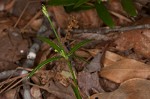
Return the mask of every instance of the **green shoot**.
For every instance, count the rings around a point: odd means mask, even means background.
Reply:
[[[60,44],[60,39],[57,33],[51,20],[47,11],[46,7],[42,4],[42,11],[43,13],[47,18],[53,30],[58,41]]]
[[[58,44],[55,43],[47,38],[43,37],[37,37],[44,42],[48,43],[54,50],[55,52],[59,53],[59,56],[48,59],[40,63],[36,68],[32,70],[30,74],[28,75],[28,79],[29,78],[38,70],[43,66],[47,64],[56,60],[59,60],[60,58],[64,58],[67,62],[70,72],[72,76],[72,78],[74,82],[74,84],[72,86],[73,89],[76,97],[78,99],[82,99],[81,94],[80,96],[79,88],[77,82],[76,76],[73,70],[72,65],[70,60],[71,56],[73,56],[75,51],[79,49],[81,47],[91,41],[89,40],[85,40],[77,44],[72,48],[71,47],[71,51],[67,53],[68,52],[63,49],[65,48],[61,46],[63,45],[61,42],[57,32],[56,31],[49,16],[45,6],[43,4],[42,6],[42,10],[43,14],[47,17],[52,28],[57,39],[58,43]]]

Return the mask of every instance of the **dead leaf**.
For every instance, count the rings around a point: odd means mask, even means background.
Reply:
[[[0,33],[1,34],[0,39],[0,48],[1,46],[0,52],[1,56],[0,54],[0,59],[6,60],[9,61],[14,62],[20,59],[21,59],[22,56],[26,54],[28,50],[28,45],[29,47],[28,42],[28,40],[23,39],[23,38],[19,32],[12,28],[10,29],[11,28],[7,29],[5,29],[7,30]]]
[[[0,99],[16,99],[17,97],[17,88],[13,89],[12,89],[8,91],[3,94],[0,95]]]
[[[87,71],[91,73],[93,72],[100,71],[101,68],[100,64],[100,60],[102,55],[99,53],[98,53],[90,63],[85,67],[85,71]]]
[[[119,86],[121,84],[118,84],[107,79],[100,77],[100,81],[99,79],[100,83],[100,85],[101,85],[105,92],[110,92],[116,90]]]
[[[0,72],[7,70],[10,70],[15,69],[19,66],[13,63],[14,62],[9,62],[4,60],[0,60]]]
[[[89,58],[90,56],[91,55],[87,52],[83,50],[77,50],[75,53],[76,55],[80,57]]]
[[[103,92],[103,90],[100,85],[99,80],[99,78],[97,72],[93,73],[88,73],[90,72],[81,71],[83,72],[78,73],[78,83],[79,87],[83,93],[87,96],[91,95],[90,94],[90,90],[91,92],[92,88],[98,91],[99,92]]]
[[[69,14],[65,12],[64,8],[61,6],[54,6],[56,7],[51,7],[50,6],[49,11],[53,13],[57,23],[59,27],[64,28],[66,27],[68,22],[67,22],[70,16],[72,16],[72,15],[76,17],[79,22],[79,26],[82,27],[87,28],[87,27],[91,28],[94,27],[98,27],[103,24],[103,23],[98,16],[96,10],[94,9],[85,11],[75,12],[69,13]]]
[[[65,99],[76,99],[73,91],[71,87],[72,86],[65,87],[58,82],[55,82],[55,83],[52,81],[50,81],[50,86],[46,88],[49,93],[49,91],[50,89],[50,93],[58,97],[58,98]]]
[[[142,55],[147,58],[150,58],[150,29],[146,29],[142,30],[134,30],[125,32],[122,34],[121,35],[115,42],[117,44],[116,48],[121,51],[129,50],[130,49],[134,49],[134,50],[137,54]]]
[[[101,78],[102,77],[106,78],[117,83],[121,83],[129,79],[136,78],[148,78],[148,77],[150,74],[150,66],[146,64],[136,61],[136,60],[124,58],[113,53],[107,51],[106,54],[104,64],[105,67],[101,69],[103,70],[100,71]],[[110,57],[111,56],[113,57]]]
[[[108,93],[102,93],[96,94],[90,97],[90,99],[149,99],[150,95],[149,92],[150,94],[150,81],[148,80],[137,78],[132,79],[128,80],[121,84],[119,88],[116,90],[112,92]]]

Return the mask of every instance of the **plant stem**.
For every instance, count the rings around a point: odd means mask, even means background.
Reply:
[[[77,82],[75,73],[73,71],[72,65],[70,60],[67,60],[67,63],[69,68],[72,75],[73,80],[74,82],[73,89],[77,99],[82,99],[81,95],[80,94]]]
[[[51,20],[50,17],[47,17],[49,22],[50,22],[50,24],[52,28],[57,39],[59,43],[61,43],[60,39],[57,33]]]
[[[59,43],[61,43],[60,39],[58,35],[52,22],[50,18],[47,10],[45,5],[42,5],[42,11],[43,13],[47,18],[49,22],[51,27],[52,27],[52,31],[53,30],[56,37]]]

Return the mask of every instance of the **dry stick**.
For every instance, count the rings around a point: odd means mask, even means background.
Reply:
[[[111,14],[115,16],[128,22],[133,22],[131,20],[124,16],[120,14],[113,11],[109,11]]]
[[[7,86],[0,91],[0,93],[4,92],[4,91],[8,89],[6,88],[8,88],[12,85],[14,85],[12,84],[16,81],[15,80],[11,82],[7,85]]]
[[[40,2],[38,1],[29,1],[26,5],[18,19],[14,26],[14,28],[17,26],[23,15],[27,8],[28,8],[29,4],[37,2]]]
[[[23,75],[9,79],[4,81],[0,83],[0,87],[1,86],[10,82],[16,80],[20,78],[22,78],[26,76],[27,76],[27,74],[23,74]]]
[[[13,88],[17,85],[23,81],[23,78],[21,79],[11,86],[5,91],[7,91]]]
[[[12,86],[14,87],[15,86],[19,83],[15,84],[15,85],[12,85],[14,81],[16,81],[17,79],[25,77],[27,74],[22,75],[18,77],[15,77],[16,78],[9,79],[0,83],[1,86],[3,86],[5,84],[11,82],[11,83],[8,85],[6,87],[0,91],[1,94],[4,91],[9,89],[10,90],[12,88]],[[7,87],[11,86],[10,88]],[[12,86],[11,85],[12,85]],[[8,88],[8,89],[7,88]]]
[[[19,70],[18,72],[16,68],[15,70],[10,70],[2,72],[0,74],[2,76],[1,79],[2,80],[7,78],[8,79],[12,78],[11,77],[20,75],[21,72]],[[4,84],[0,86],[0,88],[3,87]]]
[[[0,80],[3,80],[8,78],[10,81],[11,76],[12,77],[20,76],[22,70],[32,71],[32,69],[20,67],[19,67],[14,70],[10,70],[1,72],[0,75]],[[1,86],[1,81],[0,84]]]
[[[75,29],[71,32],[76,33],[96,33],[97,35],[100,34],[108,34],[110,32],[121,32],[133,30],[140,29],[150,29],[150,24],[146,24],[142,25],[131,26],[125,27],[116,27],[112,28],[112,29],[107,27],[103,28],[89,29]]]

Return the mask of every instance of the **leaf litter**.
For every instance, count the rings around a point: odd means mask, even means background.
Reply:
[[[62,27],[60,28],[68,33],[66,34],[60,32],[61,39],[65,42],[68,49],[72,46],[72,43],[80,41],[82,39],[86,38],[95,39],[92,42],[75,52],[76,55],[84,58],[88,63],[81,61],[77,61],[76,59],[72,59],[72,63],[74,64],[74,69],[77,69],[77,78],[82,97],[85,99],[136,99],[149,99],[149,80],[150,50],[150,30],[145,28],[146,29],[137,29],[126,31],[109,33],[105,35],[98,34],[94,37],[95,33],[78,33],[80,36],[76,36],[77,33],[72,33],[74,30],[74,28],[78,29],[87,29],[85,28],[93,29],[105,26],[105,25],[99,17],[94,9],[83,11],[67,13],[62,6],[52,7],[48,7],[51,17],[53,17],[56,28]],[[0,34],[1,32],[0,39],[0,71],[6,71],[13,70],[22,65],[26,59],[26,56],[28,52],[30,47],[35,39],[38,30],[43,24],[47,24],[45,19],[39,14],[38,17],[33,20],[34,15],[38,13],[39,5],[40,5],[39,1],[31,2],[27,0],[14,0],[14,6],[13,2],[9,5],[8,0],[4,0],[0,3],[3,5],[7,4],[5,9],[1,9],[0,16]],[[75,99],[75,96],[70,86],[72,82],[71,77],[69,73],[64,60],[60,60],[52,63],[47,64],[42,70],[40,70],[31,78],[31,82],[27,82],[30,86],[29,90],[32,98],[42,99],[46,98],[47,99]],[[128,17],[127,13],[123,9],[119,0],[111,0],[106,6],[109,10],[116,25],[121,26],[125,26],[129,27],[135,25],[150,24],[148,12],[147,10],[148,0],[135,0],[135,5],[137,10],[141,16],[134,18]],[[20,96],[23,96],[24,89],[20,85],[24,83],[19,83],[11,89],[0,94],[0,98],[5,99],[21,99]],[[39,52],[35,54],[37,55],[34,65],[35,66],[42,61],[47,59],[56,55],[52,48],[46,45],[42,44]],[[0,81],[0,90],[5,89],[9,84],[8,79],[4,80],[2,85]],[[50,31],[49,25],[46,25],[48,30],[44,32],[49,38],[55,41],[52,34],[47,33],[52,31]],[[102,58],[104,46],[109,43],[107,42],[111,43],[104,55],[104,61]],[[5,10],[13,15],[9,15],[2,10]],[[10,76],[10,80],[16,82],[20,79],[13,80]],[[25,77],[20,74],[20,78]],[[137,20],[133,23],[132,19]],[[26,5],[28,5],[27,9],[25,9]],[[22,17],[21,14],[25,14]]]

